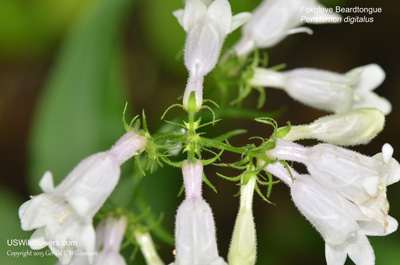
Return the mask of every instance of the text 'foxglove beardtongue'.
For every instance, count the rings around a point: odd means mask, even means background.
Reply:
[[[189,97],[191,92],[195,92],[196,102],[198,108],[202,106],[203,88],[203,79],[215,66],[219,57],[223,43],[227,35],[247,21],[252,16],[248,13],[242,13],[232,16],[230,4],[227,0],[215,0],[208,6],[210,1],[192,0],[186,0],[185,9],[181,9],[173,12],[178,21],[187,33],[184,58],[185,65],[189,72],[189,77],[185,91],[183,101],[183,105],[187,108]]]
[[[315,0],[264,0],[255,10],[253,13],[253,17],[246,23],[242,29],[242,37],[238,43],[234,47],[234,48],[239,56],[247,54],[254,50],[254,46],[256,45],[260,48],[267,48],[275,45],[289,35],[302,32],[312,34],[312,30],[305,27],[297,27],[305,23],[305,20],[301,17],[310,18],[307,22],[310,23],[318,23],[317,20],[312,20],[313,17],[318,16],[319,23],[338,23],[341,16],[337,14],[324,12],[317,15],[311,12],[304,12],[304,8],[313,8],[324,7]]]
[[[397,230],[398,224],[394,218],[388,216],[388,230],[383,232],[379,224],[376,222],[366,218],[354,204],[346,199],[335,191],[327,188],[315,181],[311,176],[298,174],[295,170],[291,169],[291,173],[294,178],[293,182],[289,180],[290,176],[286,168],[281,163],[275,163],[266,165],[266,170],[284,181],[290,188],[293,201],[299,210],[313,225],[321,235],[326,243],[326,259],[328,265],[344,265],[347,254],[354,261],[356,265],[371,265],[375,264],[375,255],[366,235],[379,236],[387,235]]]
[[[182,168],[183,175],[186,193],[186,198],[179,207],[176,215],[175,232],[175,241],[177,253],[173,265],[226,265],[225,261],[218,255],[215,227],[213,216],[211,209],[207,202],[201,196],[201,184],[203,167],[200,161],[193,163],[185,161]]]
[[[327,111],[337,113],[343,113],[353,109],[364,108],[376,108],[382,111],[386,115],[391,112],[391,103],[386,99],[378,96],[372,91],[384,81],[385,77],[385,73],[381,67],[375,64],[365,65],[352,70],[345,74],[341,74],[323,70],[308,68],[302,68],[284,72],[278,72],[260,68],[256,68],[253,76],[248,82],[254,86],[263,86],[283,89],[294,99],[308,106]]]
[[[54,188],[52,173],[46,172],[39,184],[44,193],[34,197],[20,206],[19,213],[22,229],[27,230],[37,229],[31,236],[32,242],[31,249],[40,249],[46,247],[46,241],[77,241],[77,250],[93,253],[95,249],[95,234],[92,222],[93,217],[113,191],[118,182],[120,173],[120,165],[145,145],[145,137],[138,142],[136,133],[129,131],[114,145],[110,151],[98,153],[88,157],[78,164],[58,186]],[[60,260],[61,264],[68,264],[71,260],[74,249],[66,244],[49,244],[49,248]],[[87,257],[91,263],[92,256]]]
[[[307,125],[292,126],[288,134],[283,138],[290,141],[296,141],[302,139],[310,139],[310,138],[334,144],[346,146],[347,145],[356,145],[369,142],[371,140],[383,129],[385,121],[385,116],[379,109],[358,109],[342,114],[338,114],[322,117]]]
[[[136,229],[134,233],[136,241],[137,241],[140,247],[142,253],[146,261],[146,265],[164,265],[164,264],[158,255],[154,245],[153,241],[149,232],[143,232]]]
[[[231,265],[254,265],[256,260],[256,233],[254,220],[252,211],[253,197],[256,180],[256,175],[245,173],[242,177],[239,213],[236,220],[232,239],[228,255],[228,263]],[[243,181],[249,181],[246,183]]]
[[[389,209],[389,204],[386,198],[386,186],[394,183],[400,180],[400,164],[390,156],[392,155],[390,145],[384,144],[383,153],[372,157],[365,156],[353,151],[327,144],[320,144],[311,148],[307,148],[281,139],[276,139],[276,149],[267,151],[267,155],[286,160],[290,160],[304,163],[314,179],[326,187],[336,191],[346,198],[355,203],[366,217],[380,223],[384,232],[388,229],[388,222],[387,218]]]

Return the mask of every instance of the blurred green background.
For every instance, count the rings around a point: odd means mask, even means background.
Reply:
[[[0,169],[0,264],[55,264],[55,258],[12,258],[7,255],[7,250],[17,251],[29,248],[7,246],[7,239],[28,239],[32,232],[21,231],[17,211],[20,204],[29,199],[29,195],[39,193],[38,183],[45,170],[52,170],[57,183],[82,159],[92,153],[107,149],[123,133],[121,114],[125,101],[129,102],[129,115],[139,114],[145,109],[151,131],[156,131],[162,124],[160,118],[165,108],[174,103],[183,92],[187,76],[181,57],[186,35],[170,12],[183,6],[183,0],[34,0],[0,0]],[[314,67],[343,73],[355,67],[375,62],[385,69],[388,78],[376,92],[392,101],[393,111],[387,118],[385,130],[368,145],[353,148],[367,155],[375,155],[386,141],[395,147],[394,157],[399,160],[400,140],[398,134],[399,127],[400,102],[399,37],[398,4],[394,2],[365,0],[356,1],[346,0],[340,1],[320,1],[326,5],[382,7],[384,13],[375,15],[372,24],[313,25],[314,35],[293,35],[268,51],[270,66],[285,62],[288,69],[299,67]],[[322,238],[296,210],[284,185],[280,184],[273,189],[270,199],[275,205],[266,204],[256,197],[254,206],[258,245],[258,264],[286,265],[299,264],[324,264],[324,244]],[[141,182],[142,192],[137,210],[142,212],[148,203],[156,217],[161,211],[165,214],[163,226],[172,234],[176,209],[182,199],[177,197],[182,182],[179,170],[167,167],[146,176]],[[209,167],[205,169],[208,179],[218,188],[218,194],[204,186],[204,196],[211,205],[216,219],[219,248],[222,256],[226,257],[238,205],[238,198],[233,197],[239,187],[215,176],[217,168]],[[314,110],[295,102],[282,92],[268,89],[264,111],[274,111],[284,104],[290,109],[279,121],[280,125],[289,120],[294,124],[308,123],[326,113]],[[392,265],[399,264],[400,236],[398,232],[384,238],[370,237],[379,264]],[[250,135],[269,136],[271,129],[240,119],[227,119],[210,130],[209,135],[214,136],[232,129],[243,128],[252,129],[250,134],[232,139],[232,144],[241,145]],[[124,203],[128,200],[132,188],[132,164],[127,164],[120,184],[112,197],[115,202]],[[392,216],[400,220],[400,185],[396,184],[388,190]],[[250,11],[261,1],[257,0],[230,0],[233,12]],[[155,235],[155,241],[166,264],[173,262],[172,247]],[[240,30],[228,36],[225,47],[229,47],[240,37]],[[142,256],[138,254],[133,264],[143,264]],[[247,100],[249,105],[255,104],[257,93]],[[239,173],[225,169],[224,174],[233,176]],[[233,161],[238,158],[227,155],[225,161]]]

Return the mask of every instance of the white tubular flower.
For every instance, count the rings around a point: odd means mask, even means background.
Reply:
[[[278,72],[260,68],[256,68],[253,76],[248,82],[254,86],[263,86],[276,88],[285,90],[292,98],[308,106],[327,111],[337,113],[343,113],[353,109],[364,108],[376,108],[382,111],[386,115],[391,112],[391,103],[386,99],[379,96],[372,91],[381,84],[385,78],[385,73],[379,65],[374,64],[370,64],[352,70],[345,74],[341,74],[323,70],[308,68],[302,68],[284,72]]]
[[[389,223],[387,218],[389,209],[389,204],[386,198],[386,187],[400,180],[400,165],[392,156],[393,150],[389,144],[384,144],[382,153],[372,157],[365,156],[353,151],[327,144],[320,144],[311,148],[307,148],[281,139],[277,139],[276,144],[276,148],[267,152],[268,155],[281,159],[285,159],[304,163],[314,179],[326,187],[336,191],[346,198],[355,203],[366,217],[380,223],[384,231],[387,231]]]
[[[338,23],[341,16],[335,13],[329,13],[323,12],[319,14],[309,13],[304,13],[304,8],[325,8],[314,0],[265,0],[257,7],[253,13],[253,17],[245,25],[242,29],[242,37],[238,43],[234,47],[234,48],[239,56],[247,54],[253,51],[255,44],[260,48],[268,48],[275,45],[289,35],[302,32],[312,34],[312,30],[305,27],[298,27],[306,22],[309,23],[318,23],[319,19],[322,23]],[[311,19],[315,16],[319,17],[318,20],[313,20]],[[302,18],[311,18],[306,21]],[[320,20],[325,19],[325,22]]]
[[[70,265],[127,265],[124,259],[119,253],[120,248],[123,237],[128,224],[128,220],[124,215],[120,219],[116,219],[110,216],[107,220],[102,220],[96,228],[96,244],[95,248],[98,252],[102,247],[102,251],[100,253],[96,252],[94,256],[93,263],[89,263],[87,259],[82,255],[75,255],[69,264]],[[62,264],[59,261],[57,264],[58,265]]]
[[[353,260],[356,265],[371,265],[375,264],[375,255],[366,235],[377,236],[385,236],[397,230],[398,224],[394,218],[388,216],[388,229],[384,232],[377,222],[370,220],[363,216],[357,207],[352,203],[333,190],[327,188],[317,182],[310,176],[304,175],[299,175],[295,170],[291,169],[292,174],[294,178],[294,182],[285,180],[290,179],[289,173],[283,165],[279,163],[276,163],[267,165],[266,170],[283,180],[291,189],[291,194],[295,204],[301,213],[308,219],[321,235],[325,241],[326,245],[326,259],[328,265],[344,265],[347,255]]]
[[[176,253],[174,265],[227,265],[220,256],[219,258],[216,240],[215,224],[210,206],[201,198],[194,201],[189,199],[185,199],[180,206],[177,213],[176,220],[175,236],[177,255]]]
[[[120,165],[146,145],[146,138],[138,135],[131,130],[123,136],[109,151],[95,154],[83,160],[74,169],[58,186],[54,188],[52,173],[46,172],[39,184],[44,193],[34,197],[20,206],[19,213],[23,230],[37,230],[31,235],[31,249],[40,249],[46,246],[46,241],[56,241],[60,242],[71,241],[77,241],[77,250],[90,253],[95,251],[95,234],[92,223],[92,218],[112,192],[118,183],[120,172]],[[49,248],[60,260],[61,264],[68,264],[71,260],[73,253],[73,247],[50,244]],[[88,256],[89,263],[93,256]]]
[[[163,261],[160,258],[157,253],[156,249],[155,249],[153,241],[149,232],[144,232],[137,230],[134,231],[135,238],[140,246],[141,251],[146,261],[146,265],[164,265]]]
[[[179,207],[176,215],[175,234],[176,249],[177,253],[173,265],[228,265],[218,254],[216,239],[215,224],[211,209],[207,202],[201,196],[201,185],[203,166],[199,160],[195,163],[184,162],[182,170],[185,184],[186,198]]]
[[[228,255],[228,263],[231,265],[254,265],[256,260],[256,233],[254,220],[252,210],[253,197],[256,180],[256,176],[252,174],[250,178],[246,184],[241,186],[240,206],[238,215],[236,220],[232,239]],[[244,179],[242,176],[242,185]]]
[[[128,224],[128,220],[124,215],[120,219],[116,219],[112,217],[110,217],[105,221],[105,225],[100,227],[98,233],[102,233],[102,240],[95,243],[103,246],[102,251],[94,259],[93,265],[126,265],[125,261],[121,254],[119,253],[122,241]]]
[[[385,116],[379,109],[358,109],[342,114],[331,115],[322,117],[307,125],[291,126],[291,131],[283,138],[290,141],[296,141],[302,139],[315,139],[333,144],[347,146],[352,145],[356,145],[369,142],[371,140],[383,129],[385,121]]]
[[[173,14],[187,33],[187,37],[185,47],[185,54],[184,58],[185,64],[189,72],[189,77],[185,91],[183,100],[183,104],[187,109],[189,97],[191,92],[195,92],[196,102],[198,108],[202,106],[203,88],[203,77],[207,74],[214,68],[218,60],[224,40],[228,34],[243,24],[251,17],[250,13],[242,13],[232,16],[230,4],[227,0],[215,0],[210,5],[210,1],[192,0],[186,0],[185,9],[181,9],[173,12]]]
[[[182,170],[184,181],[186,199],[189,199],[194,201],[202,198],[202,185],[203,167],[202,163],[199,160],[195,162],[197,163],[189,163],[188,161],[184,161],[183,165],[182,166]]]

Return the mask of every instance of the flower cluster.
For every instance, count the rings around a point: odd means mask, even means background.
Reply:
[[[145,148],[147,141],[145,137],[139,135],[132,130],[128,132],[108,151],[95,154],[83,160],[74,169],[58,186],[54,188],[52,173],[46,172],[39,184],[44,193],[33,197],[19,208],[22,230],[36,230],[31,237],[31,242],[35,243],[30,245],[32,249],[39,249],[46,246],[45,241],[57,241],[61,242],[72,241],[77,242],[76,249],[87,253],[94,253],[96,237],[92,222],[93,217],[98,211],[117,185],[120,174],[120,165]],[[70,264],[74,251],[73,247],[67,246],[49,245],[50,250],[60,259],[61,264]],[[94,255],[86,255],[87,260],[91,263]]]
[[[374,264],[375,260],[373,251],[365,235],[387,235],[397,230],[398,225],[397,221],[388,215],[389,205],[386,195],[387,186],[400,181],[400,164],[392,158],[393,148],[388,144],[383,145],[382,152],[372,157],[365,156],[353,151],[329,144],[319,144],[310,148],[282,139],[276,139],[276,148],[267,151],[267,155],[273,159],[296,161],[306,165],[310,175],[300,175],[290,168],[293,179],[292,181],[287,170],[278,162],[274,164],[269,164],[265,169],[279,178],[291,187],[292,196],[296,205],[306,218],[312,223],[325,239],[326,245],[326,258],[329,265],[343,265],[347,254],[357,264]]]
[[[126,132],[109,150],[92,155],[80,162],[58,186],[54,186],[52,173],[46,172],[39,184],[44,193],[33,197],[19,207],[22,230],[35,230],[31,237],[31,249],[39,249],[46,246],[46,241],[76,241],[76,246],[49,246],[61,264],[107,264],[125,265],[126,261],[120,253],[121,249],[132,243],[141,251],[148,265],[161,265],[165,264],[158,255],[148,228],[140,224],[135,213],[135,200],[141,185],[135,186],[128,206],[122,207],[109,206],[114,210],[106,210],[107,214],[100,210],[119,182],[121,165],[134,156],[138,172],[143,175],[156,162],[161,166],[166,164],[182,168],[185,198],[177,209],[175,224],[175,260],[169,265],[255,265],[257,258],[257,239],[252,206],[255,190],[267,203],[273,185],[279,182],[273,176],[285,183],[296,206],[318,231],[325,241],[327,265],[343,265],[348,255],[357,265],[375,265],[375,254],[366,236],[385,236],[397,230],[399,222],[390,215],[386,191],[388,186],[400,181],[400,164],[392,157],[394,150],[390,144],[383,144],[382,152],[370,157],[342,147],[369,143],[384,129],[385,116],[391,112],[391,103],[373,92],[385,79],[385,72],[379,65],[371,64],[356,68],[344,74],[309,68],[279,71],[259,67],[258,48],[271,48],[289,35],[300,32],[312,33],[311,29],[302,26],[301,10],[324,8],[315,0],[265,0],[252,14],[245,12],[233,16],[229,0],[185,0],[185,8],[172,12],[187,34],[184,57],[184,63],[189,73],[182,104],[175,104],[168,108],[161,119],[172,107],[181,106],[188,114],[188,121],[177,122],[167,121],[169,125],[180,126],[180,131],[163,128],[152,136],[148,131],[146,119],[143,112],[143,132],[130,128],[136,118],[129,125],[123,120]],[[294,99],[311,107],[334,113],[320,118],[306,125],[293,125],[288,122],[287,126],[278,128],[277,122],[270,117],[258,117],[255,121],[273,125],[274,131],[270,138],[251,137],[262,141],[259,145],[251,143],[240,147],[232,146],[226,139],[244,132],[240,130],[231,131],[214,138],[206,138],[206,133],[197,129],[216,123],[216,114],[211,107],[203,104],[203,78],[216,67],[226,36],[243,24],[242,37],[220,62],[221,69],[229,69],[215,75],[216,87],[228,90],[227,80],[240,88],[239,100],[245,98],[254,87],[262,91],[265,86],[284,90]],[[227,259],[228,263],[219,255],[214,217],[210,206],[203,197],[202,190],[203,181],[216,191],[203,172],[204,166],[210,164],[242,170],[236,177],[219,176],[232,181],[240,181],[240,203]],[[240,160],[233,163],[216,163],[226,150],[240,155]],[[286,161],[304,164],[309,172],[300,175]],[[203,124],[199,109],[211,110],[214,119]],[[303,139],[313,139],[323,142],[310,147],[294,142]],[[339,15],[334,13],[321,13],[328,23],[335,22]],[[246,117],[254,114],[232,108],[228,113],[238,113]],[[182,153],[188,155],[179,162],[170,161],[171,154],[178,157]],[[268,186],[267,196],[263,195],[258,185]],[[95,231],[93,221],[96,214],[101,220]],[[214,158],[204,159],[203,151],[213,154]],[[93,255],[75,256],[76,250]],[[139,154],[144,151],[147,156],[141,161]],[[248,56],[254,50],[254,58]],[[139,122],[132,127],[139,128]],[[127,244],[122,244],[125,236]]]
[[[186,0],[185,9],[178,10],[173,13],[179,23],[187,33],[187,37],[185,47],[185,55],[184,57],[185,65],[189,72],[189,76],[183,100],[183,105],[187,108],[190,95],[193,91],[195,94],[197,108],[201,107],[203,99],[203,84],[204,76],[208,74],[216,65],[220,54],[223,43],[227,35],[239,27],[249,19],[251,15],[248,13],[242,13],[232,16],[230,4],[227,0],[216,0],[212,2],[199,0]]]
[[[290,169],[293,180],[284,166],[278,162],[273,164],[269,164],[265,169],[279,178],[287,184],[290,188],[293,201],[299,210],[314,226],[320,233],[326,243],[325,249],[327,265],[344,265],[347,254],[356,264],[371,265],[375,264],[375,258],[373,250],[366,236],[382,236],[387,235],[397,230],[398,224],[396,220],[390,216],[386,216],[387,225],[383,229],[377,221],[363,214],[358,205],[350,201],[340,192],[321,184],[318,176],[313,175],[300,175],[294,169]],[[343,183],[341,185],[345,186],[347,184]]]

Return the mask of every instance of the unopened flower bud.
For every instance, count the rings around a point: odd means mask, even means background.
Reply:
[[[245,185],[242,181],[240,200],[240,206],[238,215],[236,220],[232,239],[228,255],[228,261],[230,265],[254,265],[256,260],[256,233],[254,220],[252,211],[252,207],[253,197],[256,180],[256,176],[252,174],[252,176]]]
[[[346,146],[352,145],[356,145],[368,142],[374,138],[383,129],[385,121],[385,116],[379,109],[357,109],[343,114],[338,114],[322,117],[307,125],[291,126],[291,131],[283,138],[290,141],[296,141],[302,139],[315,139],[329,143]]]

